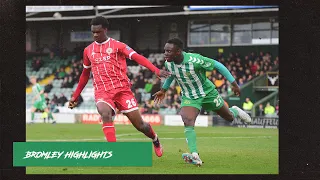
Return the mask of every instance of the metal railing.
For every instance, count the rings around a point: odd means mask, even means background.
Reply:
[[[275,102],[277,98],[276,98],[278,94],[279,91],[277,89],[276,91],[270,94],[258,101],[254,103],[253,107],[251,111],[252,117],[255,117],[256,115],[256,111],[257,105],[258,107],[261,103],[262,104],[271,99],[272,99],[273,97]],[[276,104],[276,102],[272,103],[275,104]]]
[[[266,79],[266,75],[261,75],[263,76],[259,76],[255,78],[251,81],[247,83],[240,87],[240,91],[241,90],[253,84],[254,87],[257,83],[255,83],[262,80],[260,79],[264,79],[262,78]],[[229,93],[226,97],[225,95],[225,99],[227,99],[231,97],[231,96],[235,96],[234,95],[232,92],[230,95]]]

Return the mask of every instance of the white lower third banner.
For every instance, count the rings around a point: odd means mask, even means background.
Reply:
[[[165,115],[164,118],[164,125],[171,126],[184,126],[184,124],[180,115]],[[197,117],[195,124],[195,126],[208,127],[208,118],[210,117],[201,115]]]

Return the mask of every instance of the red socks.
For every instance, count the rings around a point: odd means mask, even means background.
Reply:
[[[102,129],[106,138],[108,142],[116,142],[116,138],[114,125],[113,122],[109,122],[111,123],[103,123],[102,125]],[[145,132],[144,133],[146,136],[150,138],[154,141],[158,140],[157,139],[157,136],[154,131],[151,125],[149,124],[147,125],[150,126],[146,129],[149,129]]]
[[[116,138],[114,125],[111,121],[110,123],[103,123],[102,125],[102,129],[106,138],[108,142],[116,142]]]

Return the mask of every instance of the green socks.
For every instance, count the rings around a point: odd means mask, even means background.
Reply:
[[[195,152],[198,153],[196,143],[196,135],[194,129],[194,127],[192,126],[186,126],[185,129],[184,133],[185,133],[186,138],[189,150],[190,150],[190,154],[191,153]]]
[[[238,111],[237,110],[233,108],[229,108],[229,109],[233,115],[235,119],[237,116],[238,118]]]
[[[32,112],[31,115],[31,120],[34,121],[34,112]]]
[[[194,130],[194,127],[192,126],[185,126],[185,131],[184,131],[190,153],[194,153],[192,152],[198,153],[197,147],[196,144],[196,134]],[[229,109],[233,115],[235,119],[237,116],[238,118],[238,112],[237,110],[233,108],[229,108]]]

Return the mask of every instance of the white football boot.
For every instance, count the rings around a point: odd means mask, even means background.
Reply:
[[[251,121],[252,121],[250,116],[244,111],[238,107],[236,106],[232,106],[232,108],[236,109],[238,112],[238,116],[242,121],[247,123],[251,123]]]
[[[182,157],[186,163],[189,163],[195,165],[199,167],[201,166],[203,162],[200,158],[198,154],[199,153],[195,153],[195,152],[191,154],[189,153],[184,153],[183,152]]]

